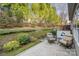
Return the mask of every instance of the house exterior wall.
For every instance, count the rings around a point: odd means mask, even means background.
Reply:
[[[75,47],[75,51],[77,56],[79,56],[79,45],[77,41],[78,39],[78,34],[77,29],[74,28],[73,31],[73,35]]]
[[[72,26],[72,30],[74,41],[75,47],[76,55],[79,56],[79,27],[77,27],[77,25],[75,21],[76,20],[78,20],[77,16],[79,17],[78,15],[75,14],[78,13],[77,10],[79,8],[79,4],[76,4],[72,3],[77,6],[73,6],[71,3],[71,7],[73,7],[72,10],[74,11],[71,11],[71,9],[68,9],[70,14],[69,15],[70,18],[68,18],[72,21],[71,25],[72,24],[71,28]],[[69,8],[69,7],[68,6],[68,8]]]

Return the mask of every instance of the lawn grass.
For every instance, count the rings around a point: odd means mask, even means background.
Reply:
[[[4,29],[0,29],[0,35],[9,34],[13,33],[26,32],[32,32],[38,30],[47,30],[45,29],[49,30],[51,28],[40,28],[42,29],[34,28],[13,28],[9,29],[11,28],[8,28]]]
[[[9,52],[5,52],[0,55],[4,56],[14,56],[22,52],[23,51],[28,49],[37,44],[41,42],[42,41],[38,40],[37,41],[29,43],[15,50]]]
[[[36,31],[33,29],[21,28],[15,28],[13,29],[0,29],[0,35],[9,34],[13,33],[26,32],[30,32],[28,31],[32,32],[30,31]]]

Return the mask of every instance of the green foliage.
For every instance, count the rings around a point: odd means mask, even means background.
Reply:
[[[60,19],[56,12],[56,9],[53,7],[48,3],[38,3],[40,4],[36,3],[38,4],[34,3],[32,5],[32,12],[33,10],[35,17],[37,14],[37,18],[38,18],[40,23],[44,21],[46,22],[44,23],[48,23],[51,24],[49,23],[54,24],[60,25],[58,24],[61,23]]]
[[[38,3],[33,3],[32,6],[32,10],[34,13],[35,14],[38,16],[39,16],[39,12],[38,12],[40,7]]]
[[[0,35],[2,35],[14,33],[25,32],[29,32],[34,31],[34,29],[30,29],[20,28],[13,28],[11,29],[0,29]]]
[[[50,32],[55,36],[56,36],[57,32],[57,31],[58,30],[54,29]]]
[[[18,41],[14,40],[15,41],[11,41],[3,45],[3,49],[6,51],[10,51],[16,49],[20,46]]]
[[[26,44],[30,42],[30,37],[26,34],[22,34],[18,35],[18,38],[17,39],[21,45],[22,45]]]
[[[3,11],[1,12],[2,16],[0,17],[1,21],[0,19],[0,24],[3,24],[1,23],[6,24],[4,25],[3,26],[7,27],[5,25],[9,24],[9,25],[12,24],[12,25],[16,24],[16,26],[23,26],[24,22],[25,21],[32,24],[39,24],[43,23],[47,25],[50,24],[55,24],[60,25],[61,23],[61,21],[59,20],[61,20],[59,16],[57,15],[55,7],[51,6],[51,4],[49,3],[34,3],[30,4],[26,3],[26,4],[21,3],[17,3],[13,4],[14,3],[8,4],[10,3],[6,3],[4,4],[0,4],[0,7],[4,9],[0,11]],[[29,21],[30,18],[30,22]],[[13,18],[10,18],[11,17]]]
[[[18,49],[12,51],[0,53],[0,55],[9,56],[14,56],[22,52],[23,51],[28,49],[34,46],[39,43],[40,43],[40,40],[37,40],[33,42],[28,43],[30,44],[25,45],[22,47],[21,47]]]
[[[35,32],[32,32],[30,35],[38,39],[44,38],[48,32],[52,31],[50,30],[39,30]]]

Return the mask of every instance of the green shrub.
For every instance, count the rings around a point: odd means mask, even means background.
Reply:
[[[55,37],[57,33],[57,32],[58,31],[53,29],[51,32]]]
[[[22,45],[26,44],[30,42],[30,37],[26,34],[21,34],[19,35],[17,40],[19,41],[20,45]]]
[[[15,41],[11,41],[3,45],[3,49],[6,51],[10,51],[15,49],[19,47],[20,46],[18,41],[14,40]]]

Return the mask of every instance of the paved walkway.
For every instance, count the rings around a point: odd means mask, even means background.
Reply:
[[[17,55],[18,56],[75,56],[76,54],[75,53],[75,49],[65,49],[64,47],[60,46],[57,44],[49,44],[45,39],[44,41],[29,49]]]

